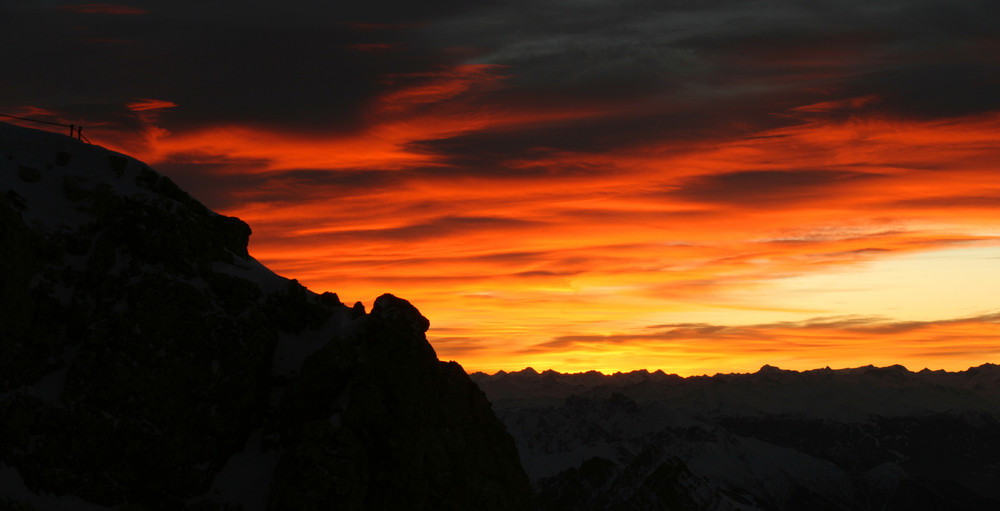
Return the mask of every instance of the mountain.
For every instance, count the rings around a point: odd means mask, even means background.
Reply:
[[[188,509],[192,510],[333,509],[525,509],[531,505],[531,490],[512,441],[482,393],[456,362],[441,363],[424,335],[430,323],[407,301],[387,294],[378,298],[368,314],[360,303],[349,308],[332,293],[317,294],[268,270],[248,254],[249,227],[241,221],[212,212],[164,177],[137,160],[60,135],[0,124],[0,510]]]
[[[928,371],[912,372],[900,366],[795,372],[766,366],[756,373],[690,377],[643,371],[605,375],[596,372],[568,374],[530,369],[519,372],[471,375],[489,397],[497,413],[515,439],[526,471],[540,494],[540,508],[554,510],[676,509],[748,510],[849,509],[855,510],[998,509],[1000,504],[1000,366],[987,364],[960,372]]]

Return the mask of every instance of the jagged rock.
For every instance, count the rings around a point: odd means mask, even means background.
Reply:
[[[458,364],[439,362],[424,334],[430,323],[408,302],[388,294],[378,298],[370,314],[346,307],[334,293],[314,294],[295,281],[276,276],[248,255],[249,227],[240,220],[215,214],[141,162],[58,135],[0,124],[0,230],[0,509],[471,509],[523,509],[531,504],[530,489],[512,440],[483,395]]]

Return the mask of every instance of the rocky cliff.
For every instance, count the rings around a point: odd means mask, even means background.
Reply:
[[[440,363],[424,335],[429,323],[409,302],[387,294],[377,299],[370,313],[342,304],[335,294],[318,295],[265,269],[246,252],[250,229],[244,222],[211,212],[164,177],[134,159],[59,135],[0,124],[0,509],[522,509],[530,504],[530,490],[513,442],[482,393],[456,362]]]

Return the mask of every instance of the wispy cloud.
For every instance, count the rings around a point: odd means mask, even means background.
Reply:
[[[131,110],[137,112],[143,112],[152,110],[156,110],[168,108],[174,108],[178,106],[177,104],[169,101],[156,99],[142,98],[134,101],[125,105]]]

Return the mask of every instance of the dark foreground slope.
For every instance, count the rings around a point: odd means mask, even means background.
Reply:
[[[726,510],[784,510],[817,509],[883,510],[1000,509],[1000,366],[988,364],[960,372],[928,371],[912,372],[900,366],[794,372],[766,366],[756,373],[687,378],[643,371],[605,376],[598,373],[565,374],[527,370],[515,373],[473,374],[517,442],[526,471],[539,489],[544,510],[681,509]]]
[[[240,220],[215,214],[139,161],[58,135],[0,124],[0,509],[523,509],[529,502],[530,490],[513,443],[482,393],[456,363],[440,363],[424,335],[429,322],[405,300],[383,294],[368,315],[359,305],[349,309],[330,293],[319,296],[267,270],[246,253],[250,228]]]

